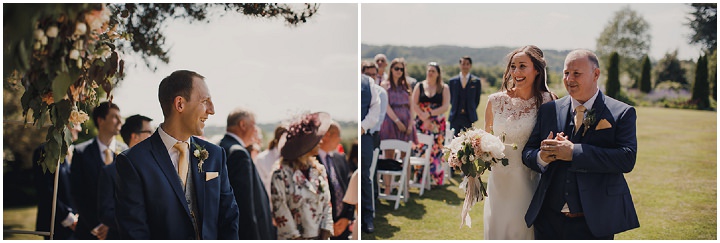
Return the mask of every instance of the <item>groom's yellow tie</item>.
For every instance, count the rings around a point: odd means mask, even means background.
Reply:
[[[582,122],[584,118],[584,114],[586,110],[586,108],[582,105],[575,107],[576,114],[575,115],[575,126],[574,133],[577,133],[582,124]]]
[[[183,189],[185,187],[188,169],[188,162],[186,156],[188,150],[188,146],[187,143],[183,142],[178,142],[172,147],[179,151],[178,164],[178,174],[182,182]]]

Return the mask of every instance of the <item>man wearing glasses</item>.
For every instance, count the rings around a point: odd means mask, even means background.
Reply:
[[[461,73],[449,80],[449,84],[451,101],[451,108],[449,116],[449,120],[451,128],[454,129],[454,135],[457,136],[457,134],[463,130],[471,128],[474,122],[478,120],[478,116],[476,111],[478,106],[479,106],[481,94],[481,84],[478,77],[470,73],[472,65],[472,59],[468,56],[464,56],[459,61]]]
[[[377,66],[377,72],[375,76],[370,76],[375,80],[375,84],[380,85],[381,82],[388,79],[388,75],[389,74],[385,73],[386,68],[388,65],[387,57],[383,54],[378,54],[374,57],[374,61]]]
[[[100,222],[108,227],[106,240],[116,240],[120,239],[117,225],[115,219],[115,189],[117,170],[114,162],[103,167],[98,178],[98,215]],[[130,148],[152,135],[153,130],[150,124],[152,119],[138,114],[127,118],[121,128],[120,135]]]

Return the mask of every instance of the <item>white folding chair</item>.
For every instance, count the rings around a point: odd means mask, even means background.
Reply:
[[[376,188],[373,186],[376,179],[376,177],[372,175],[376,174],[374,173],[377,166],[377,161],[379,157],[380,148],[376,148],[373,152],[373,156],[372,161],[370,168],[370,172],[371,174],[370,178],[371,184],[371,192],[372,198],[373,218],[375,217],[375,200],[374,198],[375,192],[374,192]]]
[[[427,146],[422,156],[414,156],[410,157],[410,165],[415,166],[423,166],[420,178],[420,182],[416,181],[409,182],[409,188],[419,188],[420,190],[419,195],[422,196],[425,189],[430,190],[429,170],[430,166],[432,149],[434,142],[434,136],[418,132],[417,137],[419,144],[423,144],[427,145]]]
[[[454,129],[450,128],[450,124],[448,123],[446,127],[444,146],[448,147],[454,138]],[[448,163],[442,163],[443,165],[443,169],[445,174],[445,178],[446,178],[443,183],[444,184],[449,183],[448,180],[452,175],[452,170]]]
[[[396,195],[388,195],[380,191],[378,198],[388,200],[395,200],[395,205],[394,209],[398,208],[401,200],[407,200],[407,174],[409,166],[409,160],[412,142],[393,139],[389,139],[387,140],[382,140],[379,146],[381,150],[395,150],[398,155],[404,153],[407,155],[402,158],[402,171],[382,170],[377,170],[376,178],[378,181],[378,187],[385,183],[380,181],[383,175],[390,175],[390,187],[388,191],[392,192],[392,188],[398,188]],[[396,177],[400,178],[396,182]]]

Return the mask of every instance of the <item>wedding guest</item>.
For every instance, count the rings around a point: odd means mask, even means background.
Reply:
[[[628,184],[623,175],[633,170],[637,158],[636,113],[635,108],[605,95],[598,89],[598,80],[601,73],[597,56],[592,51],[579,49],[571,51],[565,59],[563,71],[563,82],[569,94],[561,99],[540,106],[535,126],[523,151],[522,159],[525,165],[533,170],[542,174],[539,185],[533,196],[525,217],[526,226],[534,226],[535,238],[540,240],[561,239],[590,239],[613,240],[614,234],[640,227]]]
[[[240,217],[239,224],[239,239],[253,240],[272,240],[276,239],[276,230],[272,223],[272,218],[270,210],[270,204],[266,190],[256,167],[252,160],[248,146],[257,139],[257,131],[255,123],[255,115],[251,111],[241,108],[237,108],[230,113],[227,118],[226,136],[221,140],[219,145],[224,148],[227,154],[227,163],[228,175],[239,210]]]
[[[373,137],[374,147],[378,147],[380,139],[379,132],[382,126],[384,118],[386,115],[386,111],[388,107],[388,95],[386,90],[382,86],[378,85],[373,82],[370,86],[378,95],[380,99],[380,115],[381,119],[379,123],[378,121],[375,126],[370,129],[369,132]],[[368,62],[363,64],[362,69],[363,74],[368,76],[373,77],[377,76],[377,65]]]
[[[524,146],[532,130],[535,125],[538,107],[557,98],[547,89],[546,63],[542,50],[535,46],[529,45],[514,50],[509,54],[501,86],[501,91],[489,95],[485,116],[485,130],[490,133],[504,137],[504,144],[515,144],[520,147]],[[513,149],[507,145],[504,152],[508,162],[508,166],[498,165],[492,165],[487,186],[488,197],[484,205],[484,236],[486,240],[529,240],[534,239],[533,228],[526,225],[524,221],[526,212],[538,183],[539,174],[522,165],[522,151]]]
[[[360,91],[361,105],[360,103],[361,121],[361,161],[360,165],[362,170],[362,175],[361,182],[362,194],[361,198],[362,202],[362,231],[373,234],[374,230],[373,216],[374,212],[373,203],[374,197],[372,188],[373,184],[370,179],[374,172],[371,173],[370,169],[373,154],[372,150],[374,149],[373,138],[369,130],[373,128],[377,123],[381,123],[384,116],[380,116],[380,100],[376,91],[371,86],[374,81],[370,76],[365,75],[361,75]]]
[[[225,156],[222,148],[195,136],[202,135],[205,122],[209,116],[215,114],[213,102],[203,76],[195,72],[186,70],[177,70],[159,82],[158,99],[163,112],[164,120],[152,136],[118,155],[116,165],[118,173],[117,184],[116,217],[122,239],[200,240],[238,239],[238,226],[239,214],[227,173]]]
[[[358,174],[355,170],[352,175],[349,183],[348,188],[343,199],[343,202],[354,206],[355,210],[354,211],[354,215],[356,219],[357,217],[357,206],[358,200],[357,202],[358,192]],[[352,233],[352,240],[358,240],[358,235],[359,235],[357,223],[357,219],[352,221],[350,226],[350,230]]]
[[[100,222],[108,227],[108,232],[106,240],[116,240],[120,239],[118,225],[117,227],[115,212],[115,205],[116,197],[115,193],[117,170],[114,162],[103,167],[98,178],[98,214]],[[150,123],[153,119],[140,115],[134,115],[127,118],[121,128],[120,133],[123,141],[127,142],[129,148],[130,148],[149,137],[153,132]]]
[[[448,121],[449,121],[452,129],[454,129],[454,136],[456,136],[462,131],[472,128],[474,122],[478,120],[477,109],[480,103],[481,95],[481,83],[478,77],[470,73],[472,66],[472,59],[468,56],[464,56],[459,60],[460,74],[450,79],[449,83],[451,108]]]
[[[280,157],[280,149],[278,146],[279,141],[282,135],[287,131],[285,127],[281,126],[277,126],[274,132],[273,140],[270,141],[268,145],[268,149],[258,154],[257,159],[252,160],[256,166],[258,172],[266,190],[266,192],[271,192],[271,176],[273,172],[273,167]],[[270,193],[268,193],[268,201],[270,198]]]
[[[346,158],[348,162],[349,170],[353,171],[357,170],[358,164],[358,151],[359,149],[357,140],[353,141],[349,154],[348,152],[347,154],[347,158]]]
[[[252,161],[254,161],[260,153],[261,149],[260,145],[256,143],[255,143],[248,145],[247,149],[250,154],[250,157]]]
[[[50,224],[54,222],[54,240],[66,240],[73,239],[73,234],[76,228],[78,217],[77,213],[71,193],[70,176],[71,176],[70,169],[74,149],[74,145],[69,145],[67,154],[62,162],[57,169],[58,178],[55,221],[51,223],[52,206],[56,171],[44,171],[39,162],[44,159],[45,142],[33,151],[33,168],[35,188],[38,199],[36,219],[36,231],[50,232]],[[78,133],[81,129],[80,123],[67,125],[74,143],[78,138]],[[49,240],[50,236],[43,236],[45,240]]]
[[[450,108],[450,93],[448,85],[443,83],[442,78],[441,70],[439,66],[436,62],[430,62],[427,66],[426,79],[418,84],[413,90],[411,107],[417,115],[415,119],[416,130],[421,133],[431,135],[435,142],[432,144],[427,144],[417,143],[413,152],[421,156],[429,145],[431,149],[430,160],[430,170],[431,179],[438,185],[442,185],[445,173],[441,166],[443,154],[442,151],[444,145],[446,125],[445,112]],[[422,171],[420,166],[416,169],[416,178],[421,178]]]
[[[334,235],[330,239],[348,239],[350,235],[348,228],[350,221],[354,219],[353,214],[354,207],[344,203],[342,201],[348,186],[349,180],[352,172],[347,166],[347,162],[344,155],[335,151],[335,149],[340,143],[340,127],[335,121],[331,121],[329,128],[320,141],[317,159],[326,169],[330,190],[332,209],[332,215],[334,223]]]
[[[374,61],[377,66],[377,72],[376,76],[369,76],[374,79],[374,83],[378,85],[379,85],[384,81],[388,79],[388,73],[386,73],[387,63],[388,65],[387,57],[383,54],[378,54],[374,57]]]
[[[120,109],[116,104],[108,102],[103,102],[93,109],[92,115],[93,121],[98,130],[97,137],[76,145],[71,164],[71,190],[75,204],[79,215],[75,235],[76,239],[99,240],[106,239],[108,232],[108,226],[100,222],[98,212],[98,178],[103,166],[112,163],[117,153],[121,152],[128,148],[127,145],[115,139],[121,129],[122,121],[120,115]]]
[[[389,79],[381,83],[381,86],[387,91],[389,103],[386,115],[379,133],[380,140],[391,139],[396,139],[404,141],[411,141],[416,142],[416,131],[413,118],[414,114],[410,108],[410,93],[409,86],[406,80],[404,59],[400,58],[396,58],[391,61]],[[390,195],[390,176],[386,175],[384,180],[385,184],[385,193]],[[383,153],[386,159],[395,159],[394,150],[387,150]],[[401,154],[402,157],[410,155]]]
[[[319,148],[318,144],[330,125],[331,119],[327,113],[322,112],[304,115],[289,125],[284,140],[281,140],[281,158],[279,166],[273,173],[271,181],[271,197],[274,219],[278,227],[278,240],[294,239],[306,240],[311,239],[328,240],[334,233],[330,190],[325,168],[316,158]]]

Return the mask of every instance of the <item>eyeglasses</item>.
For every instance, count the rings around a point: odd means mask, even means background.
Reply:
[[[438,64],[435,62],[430,62],[429,61],[428,66],[433,66],[438,67]]]
[[[404,68],[394,67],[396,68],[392,68],[396,71],[404,71]]]

